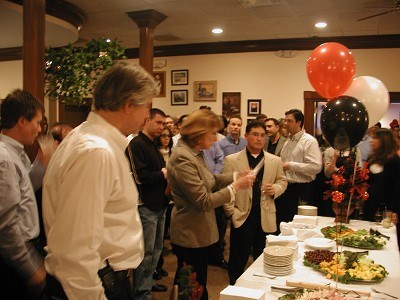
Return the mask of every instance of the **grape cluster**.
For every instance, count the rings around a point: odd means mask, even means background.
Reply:
[[[307,251],[305,252],[304,259],[314,264],[318,264],[317,265],[323,261],[329,262],[332,261],[333,257],[335,254],[336,253],[326,250],[316,250],[312,251]]]

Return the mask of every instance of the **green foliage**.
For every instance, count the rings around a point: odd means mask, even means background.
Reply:
[[[179,284],[179,288],[178,299],[181,300],[199,300],[201,297],[203,290],[203,286],[199,285],[196,279],[196,273],[192,272],[192,268],[191,266],[184,263],[184,265],[181,269],[178,279]]]
[[[45,76],[46,82],[45,93],[53,100],[57,100],[68,105],[81,105],[86,103],[86,98],[91,94],[95,83],[98,78],[119,59],[126,58],[124,54],[125,49],[120,45],[117,39],[111,40],[102,38],[98,39],[94,39],[86,43],[84,47],[75,47],[70,44],[64,47],[46,49],[46,63]]]

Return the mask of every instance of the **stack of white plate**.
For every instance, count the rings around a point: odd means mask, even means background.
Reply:
[[[304,205],[300,205],[299,207],[298,205],[298,215],[313,216],[317,216],[317,212],[318,208],[315,206]]]
[[[281,246],[269,246],[264,249],[263,258],[263,262],[264,260],[263,266],[264,272],[271,275],[280,276],[284,276],[290,274],[293,268],[293,254],[294,252],[292,248]]]

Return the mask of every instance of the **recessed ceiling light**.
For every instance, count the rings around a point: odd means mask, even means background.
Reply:
[[[219,28],[214,28],[213,30],[212,28],[212,33],[216,34],[220,34],[223,33],[223,29]]]
[[[328,25],[327,24],[326,22],[319,22],[315,24],[315,27],[318,28],[324,28]]]

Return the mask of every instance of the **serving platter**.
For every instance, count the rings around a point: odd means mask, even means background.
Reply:
[[[313,238],[309,238],[304,241],[305,245],[313,249],[323,249],[321,250],[327,249],[331,249],[334,245],[335,247],[335,241],[326,238],[312,237]]]
[[[314,250],[305,252],[303,264],[307,266],[311,267],[315,270],[324,274],[326,278],[338,281],[347,284],[352,282],[375,283],[382,281],[386,277],[388,273],[382,265],[376,263],[371,259],[366,256],[367,252],[357,252],[345,251],[336,253],[328,250]]]
[[[363,249],[373,250],[377,250],[381,249],[386,245],[387,239],[381,235],[382,236],[372,234],[366,230],[359,230],[355,231],[347,226],[341,225],[334,226],[327,226],[322,228],[321,231],[327,239],[337,240],[340,244],[345,246]]]

